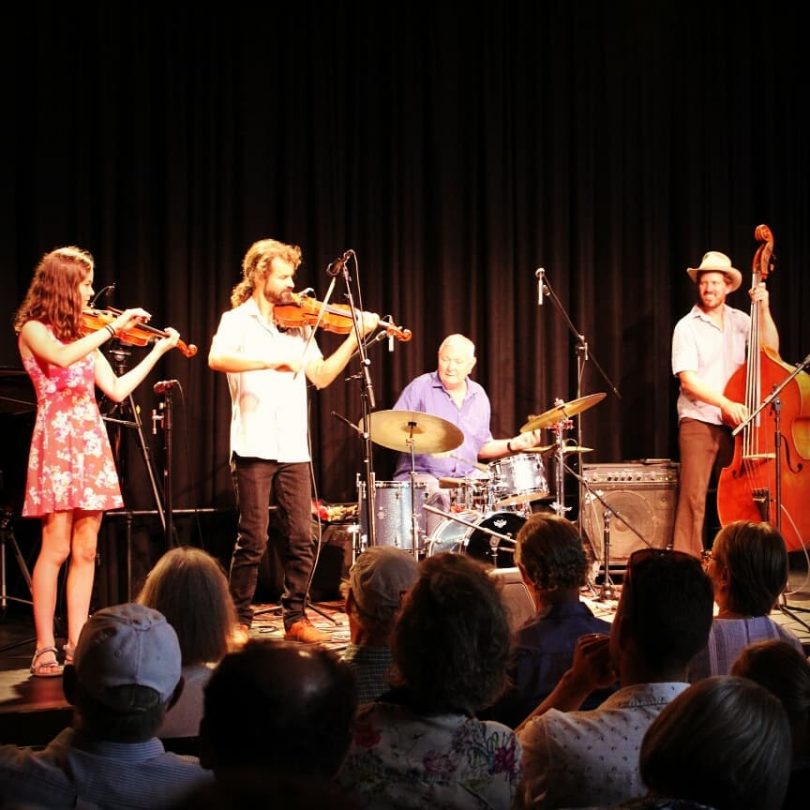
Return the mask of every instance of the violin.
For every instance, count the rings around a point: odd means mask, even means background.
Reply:
[[[162,338],[169,337],[169,333],[143,323],[141,323],[123,330],[117,331],[115,337],[125,345],[146,346]],[[81,318],[80,331],[83,336],[89,334],[112,324],[123,311],[115,308],[109,308],[102,310],[88,308],[83,311]],[[195,344],[187,344],[179,339],[176,347],[188,358],[194,357],[198,350]]]
[[[323,303],[307,295],[289,292],[289,303],[276,304],[273,309],[274,320],[278,326],[290,329],[317,325],[328,331],[340,334],[349,334],[353,329],[352,308],[348,305],[336,304],[327,304],[324,309]],[[388,320],[380,319],[379,324],[388,335],[404,342],[411,341],[412,331],[393,324],[389,316]],[[318,323],[323,308],[323,315]]]

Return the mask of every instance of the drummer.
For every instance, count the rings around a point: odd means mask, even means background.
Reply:
[[[512,453],[520,452],[538,444],[541,438],[540,430],[520,434],[507,439],[494,439],[490,429],[490,401],[483,387],[468,377],[476,363],[475,346],[470,339],[460,334],[451,334],[439,346],[437,371],[423,374],[413,380],[405,387],[393,409],[418,411],[441,417],[459,428],[465,437],[462,445],[451,451],[439,454],[419,454],[414,456],[414,469],[416,480],[427,484],[428,492],[438,491],[440,478],[461,478],[487,476],[479,461],[491,461]],[[394,476],[395,480],[409,480],[411,468],[411,457],[407,454],[400,454]],[[428,534],[435,523],[434,518],[428,517]],[[442,508],[449,507],[449,496],[446,504]]]

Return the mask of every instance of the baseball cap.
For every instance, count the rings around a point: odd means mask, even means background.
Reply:
[[[388,546],[375,546],[364,551],[356,560],[349,573],[349,584],[355,601],[361,612],[371,617],[384,619],[399,608],[402,595],[418,580],[418,565],[413,555],[401,549]]]
[[[140,604],[123,604],[99,610],[90,617],[81,632],[74,656],[74,665],[78,682],[94,698],[109,705],[108,689],[123,686],[144,686],[155,690],[164,704],[170,699],[181,676],[181,654],[176,632],[160,612]]]

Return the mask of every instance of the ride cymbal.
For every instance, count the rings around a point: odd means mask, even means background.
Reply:
[[[605,398],[607,394],[603,392],[585,396],[556,406],[540,414],[529,416],[527,422],[520,428],[520,432],[530,432],[537,429],[550,427],[565,419],[578,414],[592,407]]]
[[[376,411],[369,415],[369,434],[372,441],[377,444],[402,453],[411,453],[411,443],[416,454],[440,453],[454,450],[462,444],[464,439],[463,434],[459,428],[443,418],[421,412],[399,410]],[[357,425],[361,431],[365,431],[364,419]]]

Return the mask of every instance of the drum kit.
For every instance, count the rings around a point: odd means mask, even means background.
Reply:
[[[437,487],[449,493],[450,509],[440,509],[430,503],[432,492],[426,483],[415,478],[413,454],[450,454],[463,443],[463,433],[446,419],[422,412],[393,410],[372,412],[369,417],[368,429],[371,442],[412,456],[410,481],[374,481],[373,519],[377,544],[398,547],[418,555],[431,556],[441,552],[464,553],[496,567],[512,567],[516,535],[531,514],[535,502],[551,500],[550,489],[546,479],[544,461],[552,456],[557,458],[556,500],[550,507],[559,514],[564,514],[563,493],[564,458],[567,454],[590,452],[590,448],[572,446],[563,435],[572,426],[571,417],[592,407],[606,396],[602,392],[566,402],[557,399],[554,407],[540,414],[530,415],[520,432],[548,428],[555,434],[555,442],[546,446],[531,448],[477,467],[477,474],[462,478],[439,478]],[[358,475],[359,538],[368,538],[365,482]],[[441,520],[429,530],[428,515],[437,515]],[[358,429],[366,431],[362,420]]]

